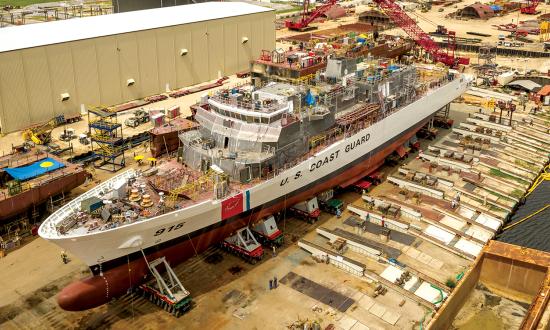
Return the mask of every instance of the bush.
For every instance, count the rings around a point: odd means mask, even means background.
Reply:
[[[453,288],[455,288],[456,284],[455,280],[451,278],[449,278],[448,280],[447,278],[445,285],[446,283],[446,286],[452,289]]]

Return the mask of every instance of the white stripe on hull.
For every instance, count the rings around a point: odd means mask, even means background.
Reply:
[[[75,255],[90,266],[125,256],[134,252],[183,236],[221,221],[221,200],[210,200],[179,210],[112,229],[79,235],[59,235],[54,226],[74,209],[79,209],[80,201],[105,189],[115,181],[132,175],[133,170],[129,170],[109,180],[80,196],[50,216],[39,229],[40,236],[53,242]],[[350,137],[337,142],[301,163],[281,173],[273,179],[263,182],[249,189],[250,195],[250,210],[280,197],[293,192],[307,184],[332,173],[367,154],[420,122],[462,94],[467,88],[467,78],[458,78],[401,109],[382,120]],[[163,234],[155,237],[155,233],[161,228],[165,228]],[[242,207],[246,211],[246,204]]]

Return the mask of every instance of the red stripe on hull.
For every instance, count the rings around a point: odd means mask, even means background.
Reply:
[[[229,223],[224,226],[216,228],[206,233],[151,254],[147,255],[149,261],[164,256],[171,265],[176,265],[192,257],[195,251],[200,253],[212,245],[219,242],[237,230],[257,220],[268,216],[297,203],[312,197],[344,182],[354,182],[374,171],[381,165],[386,157],[412,137],[415,133],[424,123],[422,123],[383,149],[364,161],[355,165],[342,173],[326,180],[306,191],[301,192],[280,202],[265,208],[248,216]],[[149,271],[143,259],[137,259],[126,265],[122,265],[107,271],[101,276],[94,276],[73,283],[64,288],[58,296],[58,303],[61,308],[70,311],[79,311],[94,308],[126,293],[129,288],[140,284],[150,277]]]

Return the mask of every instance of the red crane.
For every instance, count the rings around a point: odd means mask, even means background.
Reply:
[[[330,0],[326,1],[322,6],[316,7],[310,14],[309,12],[310,0],[304,0],[304,4],[301,19],[297,21],[285,21],[285,27],[291,30],[295,30],[302,31],[308,27],[310,23],[320,16],[325,13],[333,6],[339,1],[337,0]]]
[[[431,38],[431,37],[420,28],[413,19],[408,16],[393,0],[374,0],[381,9],[388,15],[390,19],[402,29],[420,46],[431,55],[434,61],[443,63],[448,66],[454,67],[460,64],[469,65],[469,58],[463,57],[455,57],[456,41],[456,36],[454,31],[447,31],[448,45],[447,51],[442,50]]]
[[[521,7],[521,13],[524,14],[534,15],[538,14],[537,7],[540,2],[540,0],[527,0],[527,5],[523,7]]]

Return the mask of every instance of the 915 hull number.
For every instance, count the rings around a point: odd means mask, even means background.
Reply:
[[[172,226],[158,229],[155,233],[154,236],[159,236],[166,232],[166,233],[180,229],[183,227],[184,223],[182,222]]]

